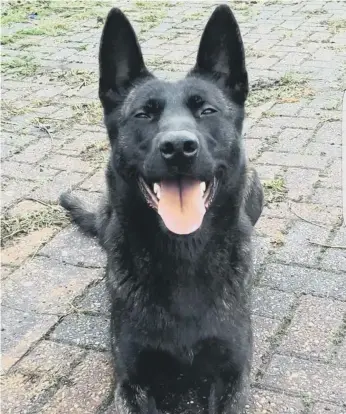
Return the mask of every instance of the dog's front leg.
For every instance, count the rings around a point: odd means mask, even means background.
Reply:
[[[148,397],[147,392],[143,389],[136,385],[132,385],[128,383],[124,383],[118,385],[115,392],[115,397],[114,401],[115,409],[115,414],[159,414],[157,410],[155,401],[153,397]]]

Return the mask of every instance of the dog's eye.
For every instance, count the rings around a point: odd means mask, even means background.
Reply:
[[[214,108],[208,107],[210,108],[205,108],[201,113],[201,115],[207,115],[217,112]]]
[[[135,118],[145,119],[149,119],[150,117],[147,113],[143,112],[139,112],[135,114]]]

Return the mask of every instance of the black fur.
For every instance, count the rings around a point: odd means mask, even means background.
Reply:
[[[252,273],[251,242],[252,229],[261,214],[263,201],[262,187],[255,171],[247,167],[242,143],[242,128],[248,85],[243,46],[237,22],[228,6],[218,6],[210,19],[201,40],[196,65],[184,80],[172,84],[157,80],[145,67],[140,48],[130,23],[120,10],[112,9],[105,24],[100,49],[100,83],[99,96],[104,107],[105,121],[112,149],[107,171],[108,194],[97,214],[85,210],[78,200],[69,195],[62,195],[61,203],[71,214],[72,218],[86,233],[97,234],[101,244],[107,253],[107,282],[112,301],[111,336],[117,382],[115,413],[168,414],[197,413],[240,414],[244,408],[252,356],[252,336],[250,312],[250,293]],[[185,174],[208,182],[215,177],[218,183],[214,199],[205,215],[202,226],[194,233],[182,236],[169,232],[154,209],[149,206],[138,186],[138,176],[143,177],[148,184]],[[178,132],[192,134],[199,142],[198,157],[191,163],[168,164],[159,153],[158,144],[165,135]]]

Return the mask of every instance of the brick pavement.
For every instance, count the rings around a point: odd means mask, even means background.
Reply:
[[[2,134],[1,138],[3,242],[2,269],[2,413],[110,413],[114,383],[111,374],[107,333],[109,307],[105,298],[104,275],[104,256],[94,241],[85,238],[69,225],[63,213],[56,206],[58,193],[70,187],[94,205],[104,187],[103,167],[108,148],[97,96],[97,51],[103,20],[112,2],[25,2],[17,9],[15,0],[4,8],[2,39]],[[229,1],[239,21],[245,43],[252,92],[249,99],[245,138],[248,156],[257,167],[266,191],[266,207],[256,230],[256,271],[253,305],[255,336],[255,351],[252,387],[248,413],[340,414],[346,412],[346,277],[346,234],[341,215],[341,117],[342,93],[346,86],[346,9],[343,0],[303,0]],[[192,65],[201,31],[212,9],[212,2],[119,2],[135,23],[149,66],[163,78],[177,79]]]

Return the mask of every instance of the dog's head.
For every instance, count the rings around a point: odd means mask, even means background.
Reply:
[[[100,72],[99,95],[104,108],[105,121],[112,147],[111,166],[124,181],[135,187],[146,207],[157,211],[157,216],[171,232],[178,234],[191,234],[201,227],[205,215],[214,203],[221,203],[229,191],[234,191],[244,165],[241,137],[244,114],[244,105],[248,92],[248,84],[243,45],[238,25],[228,6],[219,6],[214,11],[207,24],[201,39],[195,65],[185,79],[174,83],[160,81],[149,72],[144,63],[140,47],[131,24],[119,9],[111,9],[103,31],[100,50]]]

